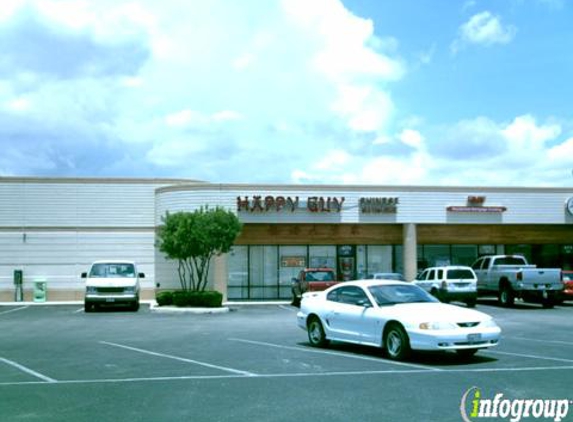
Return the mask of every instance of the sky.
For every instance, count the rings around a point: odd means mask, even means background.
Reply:
[[[564,0],[161,0],[0,0],[0,176],[182,178],[219,183],[456,186],[570,187],[573,183],[573,2]]]

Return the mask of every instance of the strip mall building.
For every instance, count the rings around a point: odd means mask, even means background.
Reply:
[[[96,259],[127,259],[136,261],[146,276],[143,285],[143,299],[153,299],[158,283],[162,290],[179,288],[176,265],[155,248],[155,232],[166,212],[191,211],[203,206],[221,206],[236,212],[244,229],[231,252],[215,260],[211,271],[212,287],[222,292],[227,300],[285,299],[290,297],[290,280],[304,267],[326,266],[335,268],[340,279],[351,279],[378,272],[398,271],[411,280],[419,270],[430,265],[457,264],[469,265],[480,255],[494,253],[520,253],[537,265],[573,269],[573,188],[504,188],[394,186],[270,185],[215,184],[177,179],[77,179],[55,178],[0,178],[0,301],[8,302],[16,300],[14,281],[16,273],[23,272],[23,300],[31,300],[34,285],[39,279],[47,284],[47,298],[51,301],[83,300],[83,285],[80,275]]]

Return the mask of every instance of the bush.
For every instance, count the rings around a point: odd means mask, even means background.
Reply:
[[[173,292],[168,291],[164,291],[157,294],[156,297],[157,304],[160,306],[165,306],[172,305],[173,303]]]
[[[207,307],[211,308],[216,307],[221,307],[222,303],[223,295],[216,291],[205,291],[201,292],[195,291],[177,291],[173,293],[173,304],[178,307]]]

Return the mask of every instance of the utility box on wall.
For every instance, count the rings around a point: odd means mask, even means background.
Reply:
[[[42,278],[38,278],[34,280],[33,297],[33,301],[36,302],[44,302],[46,301],[47,293],[47,284],[46,279]]]

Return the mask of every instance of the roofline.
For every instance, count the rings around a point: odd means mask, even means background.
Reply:
[[[238,191],[242,190],[249,191],[259,191],[263,193],[266,191],[315,191],[319,192],[332,191],[340,192],[343,191],[356,191],[361,192],[365,191],[396,192],[460,192],[465,193],[500,192],[514,192],[533,193],[538,192],[571,193],[573,196],[573,187],[512,187],[508,186],[504,187],[470,186],[448,186],[400,185],[358,185],[306,184],[257,184],[235,183],[223,184],[225,183],[206,183],[198,182],[193,184],[181,184],[170,186],[163,186],[156,189],[156,193],[161,193],[192,190],[202,191],[200,190]]]
[[[165,185],[156,189],[156,193],[191,190],[209,190],[230,191],[234,190],[285,191],[316,191],[320,192],[329,191],[370,191],[393,192],[470,192],[474,193],[487,192],[514,192],[533,193],[538,192],[573,193],[573,187],[549,187],[475,186],[470,185],[464,186],[406,185],[342,184],[338,185],[328,184],[260,184],[238,183],[212,183],[202,180],[179,178],[147,178],[125,177],[67,177],[15,176],[0,176],[0,183],[32,183],[91,184],[156,184]]]

